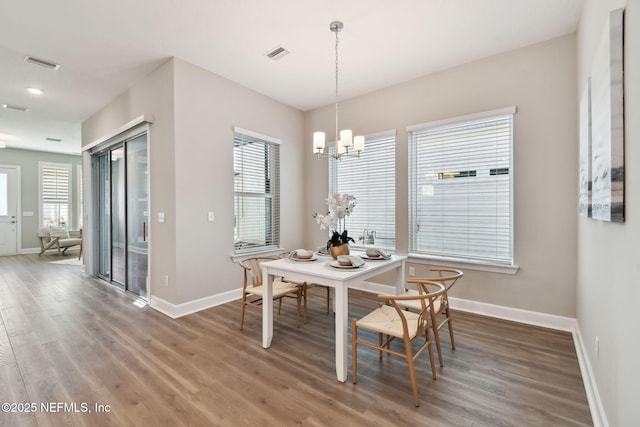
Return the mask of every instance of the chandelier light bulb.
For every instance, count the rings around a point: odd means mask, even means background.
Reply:
[[[340,131],[340,140],[342,141],[342,145],[345,147],[350,147],[353,145],[352,132],[351,130],[347,129]]]
[[[323,152],[325,147],[325,133],[323,132],[314,132],[313,137],[313,141],[314,153],[318,154]]]

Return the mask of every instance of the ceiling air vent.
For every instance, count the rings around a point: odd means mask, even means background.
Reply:
[[[26,57],[25,55],[24,61],[27,62],[47,68],[54,70],[58,70],[60,67],[60,65],[49,61],[32,57],[27,55]]]
[[[45,140],[49,142],[62,142],[62,139],[53,138],[49,137],[46,137]]]
[[[3,104],[3,108],[17,111],[24,112],[28,112],[29,110],[28,108],[20,106],[8,104]]]
[[[280,59],[285,56],[289,54],[290,52],[284,48],[280,46],[266,53],[265,56],[275,61]]]

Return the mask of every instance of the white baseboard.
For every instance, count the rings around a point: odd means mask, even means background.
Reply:
[[[479,302],[450,297],[451,308],[458,310],[516,322],[571,332],[573,337],[574,344],[588,401],[594,427],[609,427],[588,356],[581,335],[577,319],[525,310]]]
[[[572,318],[531,311],[468,300],[451,297],[449,297],[449,301],[453,309],[487,316],[507,320],[569,332],[573,332],[576,327],[576,319]]]
[[[580,368],[593,422],[594,427],[609,427],[609,426],[599,393],[591,365],[578,324],[576,322],[576,327],[573,336]]]
[[[22,254],[36,254],[40,253],[41,249],[39,248],[24,248],[26,249],[21,249],[19,253]]]
[[[242,288],[206,297],[200,299],[179,304],[174,304],[157,297],[151,296],[149,306],[172,318],[177,318],[203,310],[233,301],[242,297]]]

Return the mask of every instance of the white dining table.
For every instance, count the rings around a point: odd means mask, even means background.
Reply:
[[[389,260],[376,260],[366,261],[362,267],[355,269],[341,269],[330,266],[331,257],[315,255],[316,260],[305,262],[283,259],[266,262],[262,264],[263,276],[263,345],[265,349],[271,346],[273,335],[273,281],[275,277],[283,277],[294,280],[328,286],[334,288],[335,334],[335,350],[336,372],[338,381],[345,382],[347,378],[348,364],[348,289],[354,288],[377,293],[387,293],[390,289],[397,294],[404,292],[405,280],[405,264],[406,256],[392,255]],[[395,272],[393,280],[384,287],[366,281],[371,278],[387,272]]]

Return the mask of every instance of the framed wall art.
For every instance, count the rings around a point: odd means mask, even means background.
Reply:
[[[618,9],[611,12],[605,29],[595,54],[591,77],[591,136],[592,218],[607,221],[624,222],[624,134],[623,35],[624,9]]]

